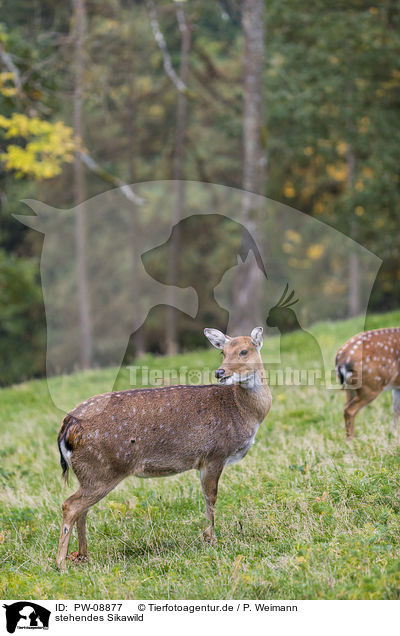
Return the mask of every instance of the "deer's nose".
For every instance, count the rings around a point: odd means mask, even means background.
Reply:
[[[215,371],[215,377],[218,379],[222,378],[224,376],[225,372],[225,370],[220,368]]]

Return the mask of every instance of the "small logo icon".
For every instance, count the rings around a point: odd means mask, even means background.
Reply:
[[[19,601],[9,605],[5,604],[3,606],[6,611],[6,627],[8,632],[12,634],[14,633],[16,629],[48,629],[49,620],[51,612],[45,608],[37,604],[30,601]]]

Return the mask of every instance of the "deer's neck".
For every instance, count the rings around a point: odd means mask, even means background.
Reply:
[[[246,420],[253,421],[259,425],[266,416],[270,408],[272,399],[269,387],[264,377],[260,377],[258,382],[254,382],[253,386],[248,386],[240,384],[235,384],[233,388],[236,402],[239,409]]]

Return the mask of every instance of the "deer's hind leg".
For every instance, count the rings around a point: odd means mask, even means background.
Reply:
[[[219,463],[210,463],[205,465],[200,472],[200,476],[206,507],[206,517],[210,524],[203,533],[203,537],[206,541],[211,543],[215,541],[214,526],[214,507],[216,502],[218,490],[218,482],[224,466],[224,464]]]
[[[392,429],[393,433],[397,432],[397,427],[398,419],[400,415],[400,388],[397,388],[392,390],[393,402],[393,420]]]
[[[357,394],[356,390],[347,389],[346,394],[347,398],[344,410],[344,418],[345,422],[346,438],[350,439],[354,438],[355,434],[354,429],[354,422],[355,416],[359,409],[354,408],[357,404]]]
[[[382,389],[371,391],[373,390],[365,390],[362,388],[358,389],[347,390],[347,401],[344,410],[344,414],[346,434],[347,439],[350,440],[355,437],[354,424],[355,417],[359,410],[371,402],[381,393]]]
[[[57,565],[61,570],[65,568],[65,561],[67,554],[72,531],[75,521],[84,510],[90,505],[86,503],[81,487],[64,502],[62,506],[62,513],[63,511],[61,532],[56,562]]]
[[[76,562],[80,562],[88,560],[88,554],[86,534],[86,519],[88,510],[86,510],[78,516],[76,520],[76,524],[78,537],[78,550],[70,553],[67,558],[72,561]]]
[[[63,513],[61,533],[56,561],[57,566],[62,570],[65,569],[67,554],[73,527],[76,521],[77,525],[79,548],[79,552],[76,558],[83,557],[87,558],[88,554],[87,550],[86,533],[86,518],[88,509],[109,493],[117,483],[97,488],[96,490],[86,491],[81,487],[63,503],[62,508]]]
[[[78,548],[79,558],[85,559],[88,558],[88,554],[86,534],[86,524],[87,510],[85,510],[77,519],[76,523],[78,536]]]

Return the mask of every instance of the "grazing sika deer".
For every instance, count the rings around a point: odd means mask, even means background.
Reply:
[[[394,414],[393,429],[395,429],[400,412],[400,328],[384,328],[361,333],[351,338],[338,351],[335,363],[338,376],[343,388],[347,391],[347,400],[344,411],[345,426],[347,438],[354,438],[354,420],[358,411],[371,402],[385,389],[392,389]]]
[[[223,352],[223,364],[215,373],[222,386],[215,384],[203,386],[179,386],[121,391],[96,396],[78,406],[65,417],[58,438],[63,473],[66,478],[70,465],[81,484],[79,489],[64,502],[61,534],[57,558],[58,567],[64,570],[73,524],[77,525],[79,552],[74,554],[76,559],[87,558],[86,517],[88,509],[111,491],[121,480],[130,475],[141,477],[163,477],[194,469],[199,470],[206,506],[206,516],[210,525],[204,532],[204,539],[213,541],[214,512],[219,478],[225,466],[237,462],[245,456],[254,441],[255,435],[271,406],[271,396],[260,355],[263,328],[259,327],[252,330],[250,337],[230,337],[215,329],[205,329],[204,333],[211,343]]]

